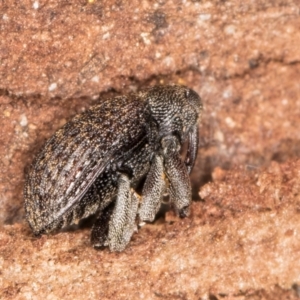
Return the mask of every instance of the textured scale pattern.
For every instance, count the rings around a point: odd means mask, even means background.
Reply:
[[[180,216],[188,215],[191,198],[191,189],[188,174],[192,168],[196,157],[198,145],[198,121],[202,108],[201,100],[195,92],[183,86],[157,86],[138,93],[113,98],[91,108],[85,112],[76,116],[55,133],[46,143],[44,147],[34,161],[28,174],[24,190],[26,217],[34,233],[38,235],[56,230],[70,224],[76,223],[81,219],[96,214],[96,220],[93,227],[91,240],[95,247],[109,246],[111,251],[122,251],[129,242],[136,227],[137,217],[141,222],[154,220],[167,187],[174,207]],[[188,148],[185,160],[180,160],[180,149],[187,140]],[[146,178],[141,197],[134,190],[144,177]]]

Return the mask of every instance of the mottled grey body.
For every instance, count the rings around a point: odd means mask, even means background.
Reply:
[[[33,163],[27,178],[24,191],[26,216],[33,231],[37,235],[59,229],[96,213],[97,218],[92,229],[92,242],[95,247],[109,246],[111,251],[122,251],[128,243],[134,231],[137,215],[141,221],[153,221],[160,206],[167,180],[170,197],[176,210],[180,216],[188,216],[191,197],[191,189],[188,174],[192,168],[196,157],[198,145],[198,119],[202,106],[199,96],[193,91],[185,87],[177,86],[157,86],[139,93],[114,98],[100,104],[77,116],[60,129],[48,141]],[[180,147],[188,139],[188,149],[185,161],[180,160]],[[143,188],[141,201],[134,189],[145,176],[146,178]]]

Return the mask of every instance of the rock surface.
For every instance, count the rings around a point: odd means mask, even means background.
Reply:
[[[71,3],[63,1],[24,0],[0,3],[0,225],[0,299],[50,299],[111,298],[180,299],[300,299],[299,256],[300,166],[298,158],[300,153],[300,87],[299,83],[300,63],[299,1],[163,1],[117,1],[78,0]],[[111,254],[107,250],[95,252],[89,245],[89,230],[62,233],[37,240],[33,238],[24,220],[22,191],[24,182],[24,171],[47,138],[73,116],[105,98],[155,84],[173,83],[189,85],[201,95],[205,106],[201,128],[201,146],[197,163],[192,175],[195,199],[200,186],[201,201],[194,203],[192,217],[180,221],[170,212],[162,219],[141,229],[125,252],[120,254]]]
[[[204,200],[193,204],[191,218],[179,219],[171,211],[166,214],[165,219],[144,227],[135,235],[128,248],[123,253],[111,253],[107,250],[97,251],[90,246],[88,230],[78,230],[74,232],[64,232],[38,239],[34,238],[26,225],[5,225],[1,231],[0,244],[1,293],[3,298],[20,299],[202,299],[285,299],[295,299],[299,298],[300,266],[299,256],[300,252],[300,221],[299,174],[300,160],[280,165],[274,162],[271,167],[261,172],[246,172],[242,170],[223,171],[223,178],[207,184],[201,188],[200,194]]]

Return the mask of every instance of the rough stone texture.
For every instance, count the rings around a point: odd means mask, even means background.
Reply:
[[[60,298],[67,290],[72,298],[79,298],[83,291],[87,297],[99,296],[103,299],[128,293],[134,298],[139,298],[144,291],[146,299],[164,298],[169,299],[295,299],[300,297],[299,260],[299,193],[300,115],[300,50],[299,1],[249,1],[134,1],[33,1],[18,1],[1,1],[0,6],[0,220],[1,248],[0,285],[3,298],[23,299],[32,294],[39,298]],[[36,240],[32,239],[26,225],[2,226],[24,221],[22,192],[24,180],[24,171],[46,139],[71,117],[104,98],[158,83],[183,83],[196,90],[203,99],[205,106],[201,128],[201,147],[198,160],[192,176],[195,198],[204,181],[214,180],[201,188],[200,194],[204,201],[194,204],[194,215],[188,220],[179,220],[168,213],[164,225],[148,226],[141,230],[125,254],[113,254],[95,251],[89,247],[88,231],[69,232]],[[243,228],[245,236],[241,236],[239,228]],[[178,264],[184,259],[182,269]]]
[[[179,219],[171,212],[166,213],[165,220],[158,220],[154,225],[146,225],[134,237],[128,248],[122,253],[111,253],[107,250],[97,251],[90,247],[88,230],[80,230],[34,239],[26,224],[5,225],[0,234],[1,272],[0,295],[7,299],[165,299],[296,299],[300,297],[300,259],[299,219],[300,215],[299,176],[300,160],[283,164],[273,163],[267,170],[255,172],[239,169],[228,171],[217,169],[214,173],[215,180],[201,187],[200,194],[204,201],[193,203],[192,216],[184,219]]]

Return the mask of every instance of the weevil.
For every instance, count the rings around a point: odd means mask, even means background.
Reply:
[[[168,192],[173,207],[180,217],[188,216],[191,202],[191,186],[189,176],[197,156],[198,144],[198,122],[202,109],[201,99],[196,92],[184,86],[170,85],[166,86],[157,86],[126,96],[119,96],[103,102],[76,116],[55,133],[47,142],[35,159],[27,175],[24,191],[26,218],[35,235],[52,232],[95,214],[95,219],[91,234],[91,242],[95,248],[109,247],[110,251],[121,251],[125,249],[135,231],[137,222],[152,222],[159,210],[164,193]],[[136,192],[137,186],[144,180],[141,196]],[[182,159],[181,150],[185,144],[187,149]]]

